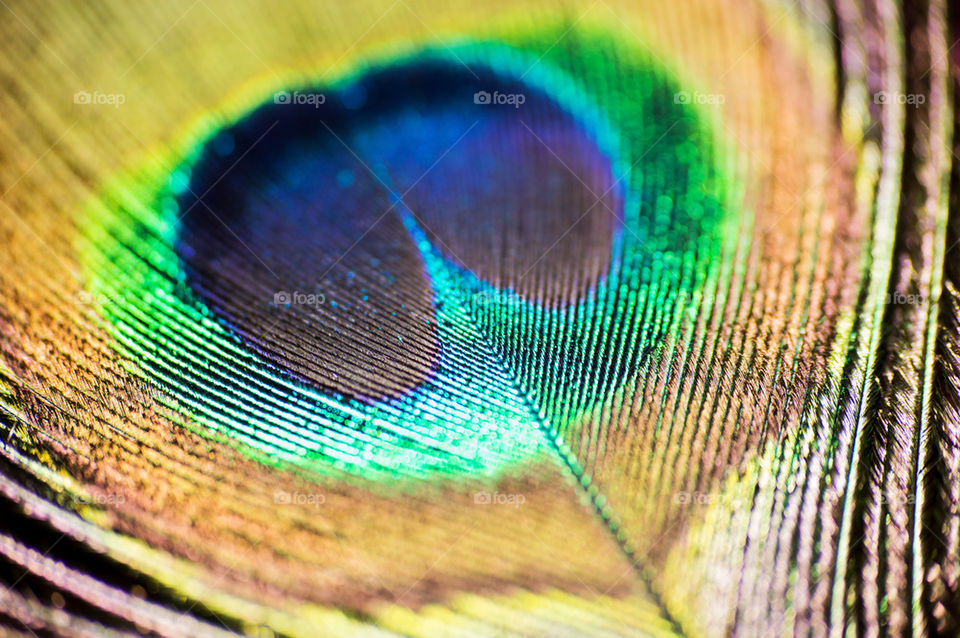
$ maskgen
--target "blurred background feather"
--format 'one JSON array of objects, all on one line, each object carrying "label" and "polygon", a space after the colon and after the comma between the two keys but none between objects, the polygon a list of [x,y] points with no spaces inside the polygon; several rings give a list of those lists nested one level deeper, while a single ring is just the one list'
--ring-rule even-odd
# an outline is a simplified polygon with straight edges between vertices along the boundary
[{"label": "blurred background feather", "polygon": [[960,10],[944,0],[483,2],[416,0],[337,2],[3,2],[0,8],[0,509],[0,630],[13,635],[338,635],[471,636],[960,635],[960,144],[956,137]]}]

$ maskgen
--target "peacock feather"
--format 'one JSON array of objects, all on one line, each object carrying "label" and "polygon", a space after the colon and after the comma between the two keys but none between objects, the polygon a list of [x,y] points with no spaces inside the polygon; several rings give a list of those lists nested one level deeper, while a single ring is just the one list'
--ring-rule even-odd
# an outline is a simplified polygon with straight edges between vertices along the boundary
[{"label": "peacock feather", "polygon": [[960,8],[943,0],[655,1],[450,0],[78,2],[0,0],[0,591],[0,630],[11,635],[500,636],[957,636],[960,626],[960,142],[955,94],[960,88]]}]

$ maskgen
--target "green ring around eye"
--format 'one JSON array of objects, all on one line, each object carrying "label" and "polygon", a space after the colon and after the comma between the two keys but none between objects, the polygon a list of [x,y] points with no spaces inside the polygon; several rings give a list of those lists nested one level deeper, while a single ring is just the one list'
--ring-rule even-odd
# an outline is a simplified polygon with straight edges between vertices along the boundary
[{"label": "green ring around eye", "polygon": [[[640,378],[654,353],[666,351],[708,305],[718,282],[730,276],[732,224],[739,223],[730,206],[736,187],[717,128],[703,108],[675,99],[679,91],[665,70],[625,39],[581,26],[568,32],[563,47],[550,47],[566,29],[557,27],[530,34],[505,34],[499,42],[464,42],[380,61],[381,67],[431,58],[457,65],[479,65],[518,79],[549,96],[587,130],[609,159],[624,192],[623,227],[614,239],[611,271],[589,296],[569,308],[557,309],[507,297],[481,319],[465,300],[478,293],[500,294],[480,279],[454,269],[425,237],[415,235],[436,301],[438,334],[442,349],[439,375],[446,375],[446,386],[426,383],[398,399],[370,404],[322,392],[294,381],[248,349],[191,291],[175,246],[179,227],[177,197],[189,186],[192,163],[225,126],[207,127],[176,157],[176,169],[156,165],[115,179],[89,207],[83,219],[80,251],[92,295],[130,370],[165,389],[168,405],[205,434],[230,441],[265,463],[292,464],[317,472],[381,478],[492,474],[560,452],[575,469],[578,461],[566,451],[566,441],[581,420],[602,404],[615,404],[623,391]],[[485,381],[456,388],[459,362],[446,356],[468,356]],[[369,71],[359,68],[326,85],[336,91]],[[551,343],[573,344],[579,360],[551,350]]]}]

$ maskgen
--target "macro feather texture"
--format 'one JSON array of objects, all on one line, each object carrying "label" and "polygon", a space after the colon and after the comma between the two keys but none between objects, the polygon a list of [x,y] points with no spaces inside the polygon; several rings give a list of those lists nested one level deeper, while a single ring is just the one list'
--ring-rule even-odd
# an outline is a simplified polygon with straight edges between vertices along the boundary
[{"label": "macro feather texture", "polygon": [[960,7],[942,0],[708,0],[620,2],[365,0],[353,3],[180,0],[165,3],[2,0],[0,17],[0,632],[11,635],[317,636],[960,636],[960,144]]}]

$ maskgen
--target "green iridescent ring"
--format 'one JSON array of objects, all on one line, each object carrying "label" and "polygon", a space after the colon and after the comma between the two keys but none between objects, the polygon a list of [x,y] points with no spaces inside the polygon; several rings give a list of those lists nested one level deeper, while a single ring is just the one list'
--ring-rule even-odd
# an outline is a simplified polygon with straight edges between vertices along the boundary
[{"label": "green iridescent ring", "polygon": [[[194,271],[180,244],[185,223],[196,223],[183,203],[198,194],[195,170],[215,152],[222,156],[221,174],[237,161],[234,132],[264,112],[279,113],[272,91],[225,122],[208,119],[172,157],[176,168],[163,160],[115,180],[91,206],[84,222],[82,254],[92,293],[131,370],[159,384],[185,425],[233,442],[265,462],[301,465],[315,472],[382,477],[422,477],[437,474],[493,474],[538,457],[555,460],[557,450],[576,471],[579,466],[565,446],[584,416],[598,409],[621,409],[619,397],[651,362],[670,355],[683,330],[697,316],[731,259],[728,205],[734,180],[716,124],[701,106],[675,99],[681,89],[663,68],[621,36],[580,26],[567,33],[564,47],[549,48],[566,26],[526,35],[386,56],[318,86],[315,80],[283,87],[289,94],[315,92],[341,104],[355,88],[377,73],[439,65],[462,77],[466,88],[492,76],[552,104],[606,157],[620,198],[605,271],[581,291],[575,303],[557,306],[519,288],[498,286],[456,259],[399,196],[392,166],[367,165],[371,174],[343,169],[335,173],[341,187],[352,187],[361,178],[381,185],[397,219],[405,225],[426,279],[433,316],[421,317],[439,345],[421,379],[388,396],[370,398],[310,382],[310,370],[296,375],[249,344],[250,331],[225,318],[194,285]],[[358,157],[389,145],[368,126],[351,129],[349,148],[359,148]],[[520,107],[511,116],[497,111],[498,126],[529,126]],[[264,295],[256,313],[289,312]],[[130,192],[152,191],[153,206],[139,207]]]}]

